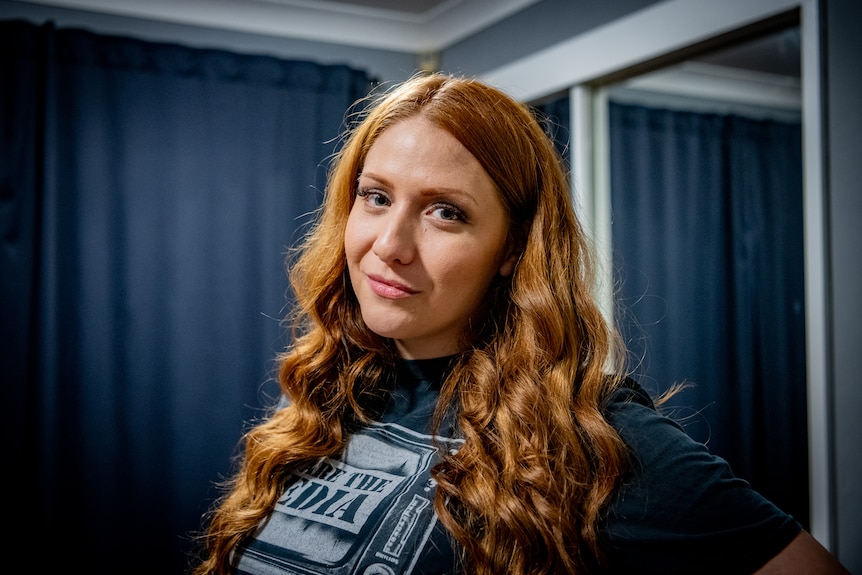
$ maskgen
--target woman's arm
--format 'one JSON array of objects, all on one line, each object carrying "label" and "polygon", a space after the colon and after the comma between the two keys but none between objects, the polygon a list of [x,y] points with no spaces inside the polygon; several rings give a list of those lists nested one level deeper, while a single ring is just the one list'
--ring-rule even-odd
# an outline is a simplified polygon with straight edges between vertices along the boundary
[{"label": "woman's arm", "polygon": [[782,551],[756,572],[756,575],[783,575],[795,573],[809,575],[849,575],[849,571],[840,564],[836,558],[806,531],[801,531]]}]

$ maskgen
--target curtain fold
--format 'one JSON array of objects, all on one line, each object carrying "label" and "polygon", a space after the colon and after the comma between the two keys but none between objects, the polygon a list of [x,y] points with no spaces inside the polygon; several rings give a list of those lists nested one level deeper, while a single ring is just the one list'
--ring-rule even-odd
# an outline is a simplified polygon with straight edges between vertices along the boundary
[{"label": "curtain fold", "polygon": [[670,111],[613,103],[609,104],[614,262],[620,304],[616,319],[638,363],[635,374],[658,392],[679,381],[693,384],[671,401],[674,416],[682,421],[688,433],[728,460],[736,473],[807,526],[809,520],[804,302],[801,125],[725,115]]},{"label": "curtain fold", "polygon": [[[23,539],[36,541],[42,550],[32,564],[48,568],[82,562],[90,572],[114,572],[131,563],[143,571],[181,573],[202,513],[215,495],[211,483],[226,474],[245,422],[260,415],[278,393],[273,359],[286,343],[280,320],[290,297],[283,259],[320,203],[328,160],[335,149],[347,108],[371,88],[368,74],[350,68],[162,44],[16,21],[0,21],[0,158],[0,254],[2,301],[0,368],[11,408],[5,422],[16,490],[36,507],[23,518]],[[75,549],[74,557],[60,556],[61,549]]]}]

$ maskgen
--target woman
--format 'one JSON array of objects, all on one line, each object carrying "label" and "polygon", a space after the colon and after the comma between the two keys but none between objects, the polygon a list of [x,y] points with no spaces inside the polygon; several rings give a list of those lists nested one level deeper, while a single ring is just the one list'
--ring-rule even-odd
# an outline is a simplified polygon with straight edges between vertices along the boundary
[{"label": "woman", "polygon": [[624,351],[615,332],[606,324],[591,294],[595,276],[586,238],[574,215],[565,176],[551,142],[529,110],[497,90],[473,80],[436,74],[416,77],[381,96],[350,131],[331,171],[322,211],[290,274],[298,303],[293,344],[281,359],[279,377],[285,399],[269,419],[247,432],[240,466],[210,518],[206,558],[195,573],[644,573],[747,573],[808,565],[804,572],[841,572],[839,564],[794,521],[732,476],[726,465],[657,413],[647,394],[624,376]]}]

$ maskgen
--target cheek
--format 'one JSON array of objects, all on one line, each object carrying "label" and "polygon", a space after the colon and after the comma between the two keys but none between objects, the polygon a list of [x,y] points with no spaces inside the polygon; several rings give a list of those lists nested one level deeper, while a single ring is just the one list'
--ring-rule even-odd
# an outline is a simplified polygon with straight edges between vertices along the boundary
[{"label": "cheek", "polygon": [[348,264],[352,266],[362,256],[364,239],[362,232],[362,227],[357,224],[356,218],[351,211],[345,228],[344,243],[344,249]]},{"label": "cheek", "polygon": [[475,298],[481,299],[496,275],[500,266],[501,258],[499,253],[495,251],[478,250],[470,251],[466,249],[449,248],[448,250],[439,250],[438,253],[461,254],[462,257],[446,258],[441,258],[438,269],[442,277],[447,279],[450,286],[465,294],[470,293]]}]

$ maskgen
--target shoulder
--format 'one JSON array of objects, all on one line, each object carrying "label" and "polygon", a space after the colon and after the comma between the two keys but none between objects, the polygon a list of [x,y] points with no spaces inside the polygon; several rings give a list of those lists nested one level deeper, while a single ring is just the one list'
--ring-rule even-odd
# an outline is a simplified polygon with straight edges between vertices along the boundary
[{"label": "shoulder", "polygon": [[629,377],[625,377],[613,390],[605,403],[605,410],[613,412],[625,407],[633,403],[640,406],[655,410],[656,408],[653,400],[649,393],[635,380]]},{"label": "shoulder", "polygon": [[726,461],[710,452],[706,446],[691,439],[677,422],[661,414],[647,392],[633,380],[626,380],[610,397],[604,409],[609,422],[618,432],[629,449],[630,468],[605,516],[603,535],[610,565],[617,568],[613,572],[643,571],[644,565],[652,566],[647,572],[664,573],[751,573],[781,550],[800,530],[798,523],[752,489],[748,483],[735,475]]}]

